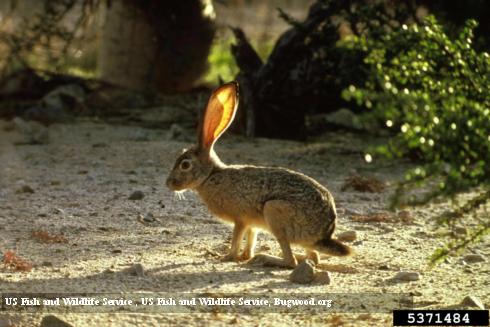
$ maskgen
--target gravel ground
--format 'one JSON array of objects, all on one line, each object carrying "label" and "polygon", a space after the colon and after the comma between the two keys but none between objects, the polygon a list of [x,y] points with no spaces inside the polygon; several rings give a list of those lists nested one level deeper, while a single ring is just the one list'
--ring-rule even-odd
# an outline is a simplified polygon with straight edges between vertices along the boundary
[{"label": "gravel ground", "polygon": [[[0,123],[0,251],[11,250],[34,265],[30,272],[16,272],[0,264],[0,289],[4,292],[183,292],[203,294],[238,293],[354,293],[403,293],[412,295],[416,308],[440,308],[455,307],[468,295],[477,296],[486,307],[490,306],[489,247],[488,237],[479,245],[471,247],[467,253],[478,254],[487,261],[471,263],[456,256],[433,268],[428,267],[428,256],[444,242],[432,218],[451,204],[443,201],[417,208],[407,208],[397,213],[389,213],[393,218],[391,222],[357,222],[352,216],[385,213],[388,196],[392,193],[394,182],[402,177],[408,163],[375,161],[369,164],[364,161],[362,154],[366,144],[379,141],[364,135],[331,133],[309,143],[260,139],[252,140],[226,135],[216,147],[224,162],[285,166],[310,175],[329,188],[335,198],[339,215],[336,233],[355,230],[355,239],[347,243],[357,252],[352,258],[323,257],[317,271],[329,271],[331,283],[295,284],[289,281],[290,270],[220,262],[219,257],[225,254],[229,245],[232,227],[211,216],[195,194],[187,192],[184,200],[178,198],[165,187],[164,181],[177,153],[189,143],[168,139],[166,130],[144,129],[140,127],[108,125],[85,119],[72,124],[59,124],[48,127],[49,139],[39,144],[23,144],[27,137],[6,122]],[[159,326],[179,324],[188,326],[237,324],[242,325],[270,325],[391,326],[391,315],[379,313],[269,314],[235,314],[219,313],[168,314],[119,312],[115,313],[55,313],[59,317],[74,326]],[[341,189],[347,177],[353,174],[368,175],[384,181],[388,186],[383,193],[367,193]],[[1,313],[0,323],[9,320],[17,326],[37,326],[44,314]],[[258,250],[268,253],[280,253],[278,245],[270,235],[263,233],[259,235]],[[32,237],[32,231],[46,231],[52,235],[63,235],[66,242],[45,244]],[[418,280],[405,282],[392,279],[398,272],[418,272]],[[127,270],[139,262],[144,273]],[[477,223],[473,217],[466,217],[467,228]]]}]

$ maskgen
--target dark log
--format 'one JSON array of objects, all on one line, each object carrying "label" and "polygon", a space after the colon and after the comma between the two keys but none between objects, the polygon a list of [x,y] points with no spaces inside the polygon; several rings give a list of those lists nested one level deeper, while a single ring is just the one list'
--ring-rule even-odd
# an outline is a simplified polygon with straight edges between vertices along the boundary
[{"label": "dark log", "polygon": [[237,117],[239,121],[239,129],[252,136],[293,139],[305,139],[305,116],[310,113],[328,113],[347,106],[356,111],[355,105],[348,104],[341,98],[341,91],[355,81],[362,81],[366,72],[362,67],[363,58],[357,53],[341,52],[336,45],[342,33],[342,27],[347,27],[353,34],[363,34],[367,31],[381,33],[395,21],[400,22],[413,17],[414,11],[413,0],[401,0],[390,6],[390,1],[376,3],[354,0],[335,1],[331,0],[317,0],[311,7],[307,17],[303,22],[295,21],[280,10],[280,14],[292,27],[281,35],[266,62],[261,65],[259,57],[240,29],[233,29],[237,43],[232,46],[232,52],[240,69],[237,79],[241,85],[241,116]]},{"label": "dark log", "polygon": [[[233,29],[237,43],[232,46],[232,52],[240,69],[237,79],[241,85],[241,111],[245,113],[245,117],[238,117],[245,121],[247,135],[280,138],[304,139],[305,115],[309,109],[314,109],[325,104],[325,94],[318,94],[318,73],[315,69],[318,64],[314,62],[313,54],[307,43],[306,37],[324,21],[328,14],[325,10],[330,8],[319,5],[313,5],[305,22],[293,26],[280,37],[266,63],[259,66],[259,57],[241,30],[237,28]],[[337,31],[332,29],[332,45],[338,38]]]}]

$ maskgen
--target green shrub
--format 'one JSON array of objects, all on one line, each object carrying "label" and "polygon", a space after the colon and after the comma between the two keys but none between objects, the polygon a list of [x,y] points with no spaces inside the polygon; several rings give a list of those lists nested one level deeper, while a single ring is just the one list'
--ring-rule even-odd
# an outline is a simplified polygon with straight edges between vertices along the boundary
[{"label": "green shrub", "polygon": [[[233,39],[223,38],[217,38],[213,44],[208,58],[209,67],[208,71],[202,79],[205,82],[214,85],[219,84],[219,77],[224,81],[234,80],[239,71],[234,58],[230,51],[230,47],[233,42]],[[252,43],[258,54],[262,60],[266,60],[266,59],[272,50],[273,46],[273,40],[265,40],[261,41],[253,41]]]},{"label": "green shrub", "polygon": [[[403,25],[378,37],[353,37],[343,43],[342,47],[365,54],[364,62],[368,70],[367,78],[362,85],[352,86],[343,91],[343,97],[367,108],[376,118],[381,120],[394,133],[388,144],[375,149],[375,154],[382,154],[389,157],[409,157],[417,160],[419,166],[408,172],[405,181],[400,183],[392,205],[424,203],[439,195],[452,195],[475,186],[481,186],[485,189],[474,207],[459,209],[441,219],[447,223],[454,218],[475,209],[490,198],[490,60],[488,53],[478,53],[473,46],[473,30],[478,24],[470,19],[454,38],[449,35],[434,17],[429,17],[421,24]],[[433,190],[421,198],[402,199],[406,189],[417,185],[431,186]],[[479,237],[489,231],[490,226],[487,218],[475,234]],[[447,249],[438,251],[436,257],[449,253]]]},{"label": "green shrub", "polygon": [[451,40],[434,18],[429,16],[420,27],[415,24],[409,27],[406,25],[377,39],[361,37],[350,40],[346,46],[354,47],[366,53],[365,62],[370,70],[368,80],[358,88],[353,85],[343,92],[344,97],[370,109],[376,117],[383,120],[388,127],[394,131],[394,136],[388,145],[378,148],[378,152],[390,156],[408,156],[422,160],[424,164],[407,174],[407,181],[423,180],[434,175],[445,176],[439,185],[439,193],[452,193],[490,181],[490,131],[490,56],[486,53],[477,53],[472,47],[473,30],[477,23],[469,20],[455,40]]}]

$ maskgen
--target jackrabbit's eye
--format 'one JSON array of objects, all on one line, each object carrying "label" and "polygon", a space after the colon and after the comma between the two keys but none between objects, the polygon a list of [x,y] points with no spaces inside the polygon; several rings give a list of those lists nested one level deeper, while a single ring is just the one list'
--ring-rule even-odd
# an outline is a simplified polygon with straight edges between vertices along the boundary
[{"label": "jackrabbit's eye", "polygon": [[185,159],[181,161],[180,165],[180,169],[184,171],[186,171],[190,169],[192,165],[191,160],[187,159]]}]

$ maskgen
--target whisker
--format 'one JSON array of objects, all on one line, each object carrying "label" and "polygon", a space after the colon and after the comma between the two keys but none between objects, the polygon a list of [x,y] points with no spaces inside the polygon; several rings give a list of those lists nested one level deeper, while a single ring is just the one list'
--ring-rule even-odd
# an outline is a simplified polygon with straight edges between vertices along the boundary
[{"label": "whisker", "polygon": [[186,198],[184,194],[186,191],[187,190],[182,190],[180,191],[176,191],[174,192],[175,196],[179,199],[177,200],[185,200]]}]

